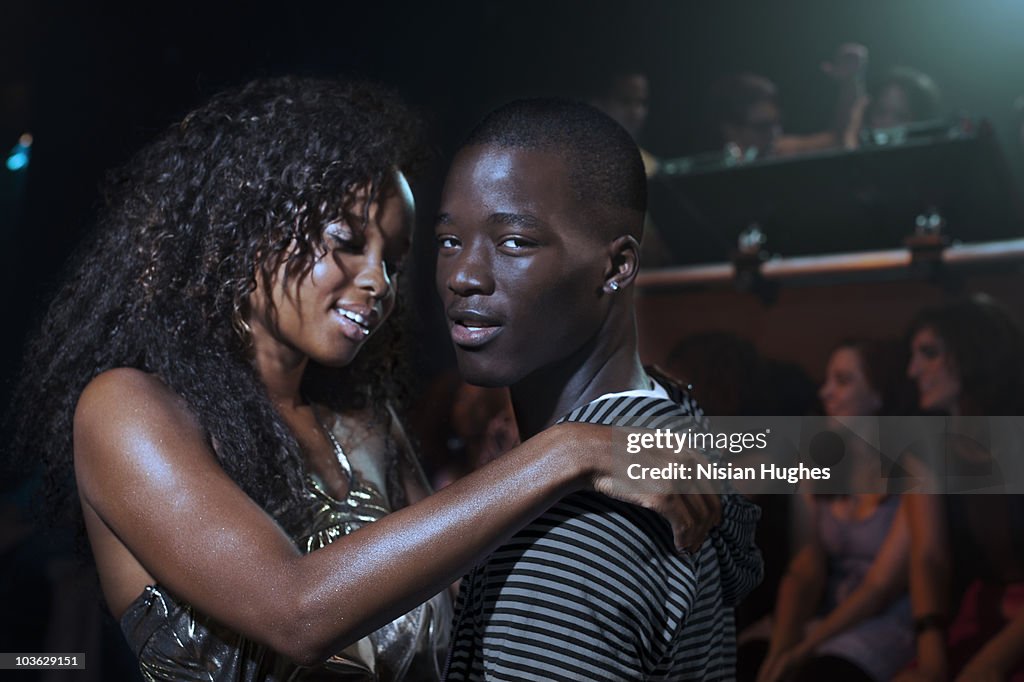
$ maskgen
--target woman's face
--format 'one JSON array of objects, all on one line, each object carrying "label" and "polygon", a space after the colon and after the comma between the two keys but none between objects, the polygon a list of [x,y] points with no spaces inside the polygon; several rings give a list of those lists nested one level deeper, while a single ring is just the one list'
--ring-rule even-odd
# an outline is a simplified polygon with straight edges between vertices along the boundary
[{"label": "woman's face", "polygon": [[414,221],[413,198],[405,177],[397,171],[391,182],[382,188],[379,196],[368,208],[368,223],[361,225],[368,194],[367,188],[357,191],[346,221],[331,223],[324,228],[322,244],[308,273],[286,273],[287,265],[283,262],[265,278],[258,272],[256,289],[251,296],[248,322],[258,363],[269,360],[280,365],[297,364],[309,357],[326,366],[338,367],[350,364],[362,346],[393,310],[400,266],[409,250]]},{"label": "woman's face", "polygon": [[913,121],[913,114],[909,97],[901,86],[894,84],[889,84],[878,95],[876,101],[872,104],[869,123],[871,128],[888,128],[906,124]]},{"label": "woman's face", "polygon": [[747,114],[746,122],[741,125],[728,124],[724,125],[724,134],[727,141],[736,144],[745,155],[752,148],[756,148],[758,158],[769,156],[774,152],[774,147],[782,133],[781,112],[778,105],[771,99],[763,99],[753,104]]},{"label": "woman's face", "polygon": [[844,417],[849,416],[864,416],[876,414],[881,408],[882,401],[878,392],[870,386],[864,372],[860,354],[852,348],[842,347],[833,352],[827,364],[825,381],[819,391],[819,396],[822,401],[825,412],[828,416]]},{"label": "woman's face", "polygon": [[911,357],[907,375],[916,382],[919,396],[919,407],[923,410],[956,413],[961,389],[959,378],[952,355],[948,350],[943,340],[933,329],[926,327],[914,334],[911,341]]}]

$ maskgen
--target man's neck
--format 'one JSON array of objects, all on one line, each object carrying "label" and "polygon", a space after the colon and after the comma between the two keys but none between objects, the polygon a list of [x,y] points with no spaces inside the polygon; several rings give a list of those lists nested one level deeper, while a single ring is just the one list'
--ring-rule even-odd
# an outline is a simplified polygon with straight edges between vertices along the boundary
[{"label": "man's neck", "polygon": [[539,370],[511,387],[511,397],[521,438],[525,440],[555,423],[559,418],[605,394],[651,387],[638,356],[635,328],[626,330],[619,338],[602,335],[560,363]]}]

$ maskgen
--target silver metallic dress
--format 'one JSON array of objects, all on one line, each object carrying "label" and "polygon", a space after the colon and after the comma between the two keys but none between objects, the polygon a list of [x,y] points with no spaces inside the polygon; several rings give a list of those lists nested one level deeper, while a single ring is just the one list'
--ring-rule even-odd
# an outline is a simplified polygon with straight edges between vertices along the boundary
[{"label": "silver metallic dress", "polygon": [[[322,680],[371,682],[432,681],[440,679],[439,664],[447,647],[447,632],[451,617],[451,603],[444,592],[332,657],[322,665],[312,668],[299,666],[281,655],[234,632],[178,600],[160,585],[148,586],[121,617],[120,626],[139,661],[143,678],[148,681],[179,680],[214,682],[289,682]],[[332,498],[317,481],[311,478],[308,495],[317,512],[309,530],[298,539],[299,546],[308,554],[359,528],[390,513],[386,499],[374,485],[364,481],[343,461],[350,474],[349,494],[342,500]],[[345,456],[338,446],[339,460]]]}]

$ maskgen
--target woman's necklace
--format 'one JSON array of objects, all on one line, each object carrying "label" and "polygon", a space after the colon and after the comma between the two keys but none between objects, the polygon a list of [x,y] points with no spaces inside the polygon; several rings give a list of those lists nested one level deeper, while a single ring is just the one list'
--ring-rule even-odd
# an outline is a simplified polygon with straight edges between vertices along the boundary
[{"label": "woman's necklace", "polygon": [[332,445],[335,455],[337,461],[348,482],[350,490],[354,481],[353,471],[350,463],[340,443],[333,432],[333,430],[329,428],[321,417],[320,413],[315,403],[309,402],[315,418],[320,427]]}]

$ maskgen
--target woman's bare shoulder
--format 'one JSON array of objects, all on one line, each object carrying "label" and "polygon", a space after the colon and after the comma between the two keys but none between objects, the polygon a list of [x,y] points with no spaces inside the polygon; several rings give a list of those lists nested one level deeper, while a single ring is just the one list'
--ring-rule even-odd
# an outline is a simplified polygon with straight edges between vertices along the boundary
[{"label": "woman's bare shoulder", "polygon": [[75,430],[82,426],[93,426],[97,422],[105,423],[131,421],[149,422],[154,416],[194,424],[195,420],[182,399],[156,376],[135,368],[119,367],[102,372],[88,383],[78,400],[75,415]]},{"label": "woman's bare shoulder", "polygon": [[121,458],[132,456],[140,451],[168,450],[159,446],[167,443],[192,444],[183,451],[208,453],[208,441],[197,419],[181,398],[156,376],[134,368],[115,368],[101,373],[91,380],[79,397],[74,418],[74,446],[76,467],[91,462],[97,465],[118,465]]}]

